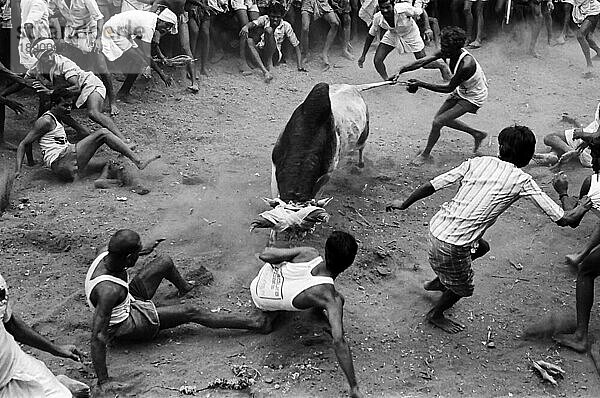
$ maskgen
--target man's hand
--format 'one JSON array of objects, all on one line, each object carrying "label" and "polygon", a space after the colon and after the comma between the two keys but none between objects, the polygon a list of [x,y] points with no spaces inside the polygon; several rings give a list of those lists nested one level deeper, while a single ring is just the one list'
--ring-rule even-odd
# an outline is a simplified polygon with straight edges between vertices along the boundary
[{"label": "man's hand", "polygon": [[358,386],[356,386],[352,388],[350,392],[350,397],[353,398],[363,398],[363,394],[360,391]]},{"label": "man's hand", "polygon": [[565,173],[561,171],[553,176],[552,184],[555,190],[560,196],[565,195],[568,193],[568,181],[567,177]]},{"label": "man's hand", "polygon": [[103,45],[102,47],[102,42],[101,37],[97,37],[94,43],[93,50],[95,53],[99,53],[102,51]]},{"label": "man's hand", "polygon": [[168,87],[172,86],[174,82],[174,79],[170,76],[164,76],[163,79],[164,84]]},{"label": "man's hand", "polygon": [[547,2],[547,6],[548,10],[550,13],[554,10],[554,6],[552,1],[550,0],[548,1]]},{"label": "man's hand", "polygon": [[416,79],[409,79],[407,82],[407,86],[406,88],[409,93],[416,93],[419,87],[421,86],[422,82]]},{"label": "man's hand", "polygon": [[391,204],[386,205],[386,211],[389,212],[396,209],[405,210],[402,207],[403,202],[399,200],[395,200],[390,203]]},{"label": "man's hand", "polygon": [[6,99],[5,104],[7,106],[11,109],[17,114],[21,114],[25,112],[25,110],[24,105],[16,101],[10,100],[11,99]]},{"label": "man's hand", "polygon": [[593,204],[590,198],[586,195],[579,200],[578,205],[582,207],[587,210],[591,209],[593,205]]},{"label": "man's hand", "polygon": [[73,345],[60,345],[62,346],[57,346],[56,350],[55,355],[60,357],[67,358],[71,359],[78,362],[81,362],[82,355],[80,351]]},{"label": "man's hand", "polygon": [[301,66],[296,69],[300,72],[308,72],[308,71],[305,67]]},{"label": "man's hand", "polygon": [[51,95],[53,92],[53,90],[49,89],[40,82],[38,81],[34,81],[32,84],[32,86],[36,91],[39,94]]},{"label": "man's hand", "polygon": [[432,41],[434,36],[433,35],[433,31],[429,28],[427,28],[424,32],[425,36],[427,40],[427,41],[431,42]]},{"label": "man's hand", "polygon": [[357,63],[359,67],[359,68],[363,68],[365,60],[365,56],[362,56],[358,58]]},{"label": "man's hand", "polygon": [[249,34],[249,28],[247,26],[243,26],[245,27],[242,27],[239,33],[239,37],[247,39]]}]

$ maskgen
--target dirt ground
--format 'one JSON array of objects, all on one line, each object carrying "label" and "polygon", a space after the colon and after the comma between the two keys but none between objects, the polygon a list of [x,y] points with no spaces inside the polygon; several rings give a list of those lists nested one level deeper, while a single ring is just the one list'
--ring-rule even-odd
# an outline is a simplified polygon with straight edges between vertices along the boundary
[{"label": "dirt ground", "polygon": [[[445,130],[434,152],[436,163],[419,168],[407,164],[424,143],[433,116],[445,96],[421,90],[413,96],[400,87],[384,87],[363,94],[371,112],[371,134],[367,143],[365,169],[357,173],[355,158],[338,170],[324,193],[334,198],[327,208],[332,220],[301,243],[321,248],[331,229],[349,230],[361,241],[356,263],[335,282],[346,298],[345,327],[361,389],[367,396],[406,397],[435,396],[600,396],[600,381],[590,357],[559,347],[549,339],[523,340],[523,329],[536,322],[549,329],[560,323],[561,313],[574,314],[575,272],[563,264],[563,256],[580,248],[593,230],[596,219],[589,214],[577,230],[557,227],[529,202],[519,201],[485,234],[493,249],[475,264],[475,295],[457,304],[450,314],[468,326],[464,332],[452,336],[430,326],[423,317],[438,295],[424,291],[421,284],[433,276],[427,261],[427,222],[455,189],[446,189],[402,212],[384,213],[384,204],[394,198],[405,198],[416,186],[469,158],[473,140],[461,133]],[[72,184],[61,184],[39,165],[24,168],[23,177],[15,183],[11,206],[0,220],[0,259],[17,313],[44,334],[62,343],[74,343],[89,353],[91,313],[84,302],[83,281],[97,247],[104,245],[115,230],[128,227],[140,232],[145,240],[167,237],[157,252],[171,255],[186,276],[203,265],[213,273],[214,281],[189,298],[212,310],[246,314],[252,309],[248,285],[261,266],[254,256],[268,241],[268,231],[248,232],[251,219],[267,207],[260,198],[270,194],[270,154],[277,136],[296,107],[317,82],[358,84],[379,80],[372,65],[373,48],[364,70],[336,55],[334,68],[321,72],[319,62],[310,62],[308,75],[296,72],[293,62],[276,69],[274,82],[265,86],[258,74],[245,78],[237,74],[233,58],[213,67],[199,95],[185,94],[183,82],[170,90],[155,82],[141,82],[133,92],[144,101],[138,105],[123,105],[117,124],[140,145],[139,153],[163,155],[139,175],[152,192],[143,197],[124,189],[94,190],[91,177]],[[108,353],[109,374],[132,385],[118,396],[177,397],[180,385],[204,387],[217,378],[233,378],[232,365],[249,365],[261,373],[255,385],[246,391],[206,390],[195,393],[200,397],[287,396],[344,397],[348,387],[323,326],[298,312],[269,335],[206,328],[194,325],[163,331],[151,345],[115,345]],[[585,63],[574,38],[562,47],[547,48],[542,37],[539,46],[541,60],[525,56],[523,47],[499,39],[474,53],[489,79],[490,97],[479,113],[463,119],[491,134],[482,151],[493,156],[497,153],[496,134],[504,127],[517,122],[532,127],[538,138],[538,149],[543,150],[542,135],[569,127],[560,119],[563,112],[588,123],[598,102],[598,79],[582,79]],[[95,381],[89,355],[83,365],[32,350],[54,370],[94,385]],[[546,359],[563,367],[567,373],[556,388],[543,383],[531,369],[530,359]],[[7,125],[8,139],[15,141],[27,132],[35,114],[36,100],[23,96],[29,113],[19,118],[10,113]],[[551,171],[533,164],[525,168],[552,197]],[[566,169],[575,194],[587,171],[572,165]],[[174,287],[164,283],[159,292],[160,302],[172,304]],[[440,82],[438,71],[417,71],[409,76]],[[0,155],[3,167],[13,167],[14,153],[3,151]],[[593,308],[591,334],[599,333],[598,311]],[[412,57],[393,55],[387,65],[410,61]],[[489,330],[496,348],[485,347]],[[524,265],[520,272],[508,260]]]}]

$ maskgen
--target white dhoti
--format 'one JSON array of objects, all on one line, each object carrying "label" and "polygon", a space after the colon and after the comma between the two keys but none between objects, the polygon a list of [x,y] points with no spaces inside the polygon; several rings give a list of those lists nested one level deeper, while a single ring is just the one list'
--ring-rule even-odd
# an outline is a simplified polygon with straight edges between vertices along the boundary
[{"label": "white dhoti", "polygon": [[391,46],[396,48],[399,53],[413,53],[418,52],[424,49],[425,45],[421,37],[418,29],[415,23],[415,29],[410,29],[407,33],[401,34],[389,31],[386,32],[381,40],[381,43]]},{"label": "white dhoti", "polygon": [[114,61],[122,56],[124,52],[135,46],[130,39],[119,34],[115,33],[111,27],[105,25],[103,30],[102,41],[102,52],[110,62]]},{"label": "white dhoti", "polygon": [[0,388],[0,398],[71,398],[72,394],[54,375],[42,362],[23,352],[21,352],[17,357],[11,381],[3,387]]},{"label": "white dhoti", "polygon": [[79,83],[81,87],[81,92],[79,96],[76,101],[76,107],[79,108],[86,102],[90,94],[94,92],[98,92],[104,100],[106,97],[106,89],[104,85],[100,79],[95,75],[91,72],[87,72],[85,78],[81,81]]}]

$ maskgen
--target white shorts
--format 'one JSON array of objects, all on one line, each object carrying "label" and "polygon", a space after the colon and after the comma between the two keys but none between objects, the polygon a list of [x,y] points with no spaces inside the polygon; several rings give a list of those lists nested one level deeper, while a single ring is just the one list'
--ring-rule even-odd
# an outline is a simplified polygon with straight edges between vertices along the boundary
[{"label": "white shorts", "polygon": [[120,35],[115,32],[112,27],[105,24],[103,28],[102,41],[102,51],[108,60],[112,62],[121,57],[123,53],[133,47],[133,43],[129,38]]},{"label": "white shorts", "polygon": [[391,46],[396,48],[399,53],[414,53],[423,50],[425,46],[420,34],[418,27],[417,28],[415,23],[413,28],[406,34],[402,35],[388,31],[386,32],[381,40],[381,43]]},{"label": "white shorts", "polygon": [[[571,148],[575,150],[583,141],[580,139],[574,139],[573,137],[574,129],[568,129],[564,131],[566,142]],[[579,158],[580,164],[584,167],[591,167],[592,163],[591,151],[589,147],[580,153]]]},{"label": "white shorts", "polygon": [[259,10],[257,4],[252,0],[231,0],[231,8],[235,11],[240,10],[244,10],[252,12],[256,12],[259,13]]},{"label": "white shorts", "polygon": [[0,398],[13,398],[17,397],[40,398],[72,398],[71,392],[62,384],[59,381],[45,365],[44,363],[21,351],[18,356],[15,365],[14,373],[10,382],[0,389]]}]

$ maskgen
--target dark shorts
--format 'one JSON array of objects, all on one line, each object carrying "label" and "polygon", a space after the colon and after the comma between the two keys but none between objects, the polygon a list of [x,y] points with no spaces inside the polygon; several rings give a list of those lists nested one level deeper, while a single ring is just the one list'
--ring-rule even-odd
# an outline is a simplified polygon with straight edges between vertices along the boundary
[{"label": "dark shorts", "polygon": [[334,9],[335,13],[341,16],[341,15],[346,14],[350,14],[351,12],[351,7],[350,0],[332,0],[332,8]]},{"label": "dark shorts", "polygon": [[459,246],[441,241],[430,234],[429,239],[430,246],[428,255],[430,264],[442,284],[454,293],[461,297],[467,297],[472,296],[474,289],[473,279],[474,273],[471,265],[472,261],[471,257],[473,245]]},{"label": "dark shorts", "polygon": [[70,144],[59,156],[51,165],[51,169],[58,177],[64,181],[69,182],[73,182],[78,173],[77,156],[77,148],[76,144]]},{"label": "dark shorts", "polygon": [[137,341],[147,341],[153,339],[158,333],[160,329],[160,324],[158,314],[155,305],[151,300],[151,296],[147,291],[145,286],[142,280],[136,276],[129,281],[129,293],[136,299],[131,304],[129,317],[124,321],[109,328],[109,332],[112,337],[120,340]]},{"label": "dark shorts", "polygon": [[453,107],[457,105],[461,107],[468,113],[476,114],[480,107],[479,107],[465,99],[460,96],[453,91],[446,100],[444,104],[450,106],[448,107]]}]

